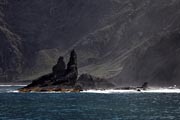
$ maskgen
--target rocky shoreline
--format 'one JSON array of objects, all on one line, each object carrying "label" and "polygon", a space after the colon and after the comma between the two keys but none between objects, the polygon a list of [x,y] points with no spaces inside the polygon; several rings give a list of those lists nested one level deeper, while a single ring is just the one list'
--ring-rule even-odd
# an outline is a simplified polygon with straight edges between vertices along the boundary
[{"label": "rocky shoreline", "polygon": [[77,57],[75,50],[72,50],[70,54],[69,62],[66,65],[62,56],[60,56],[58,60],[56,65],[53,66],[52,71],[51,73],[44,75],[32,81],[32,83],[24,87],[19,89],[19,92],[49,92],[53,91],[58,92],[79,92],[83,90],[92,89],[99,89],[112,88],[114,87],[113,83],[108,82],[106,79],[99,78],[88,74],[83,74],[78,77]]}]

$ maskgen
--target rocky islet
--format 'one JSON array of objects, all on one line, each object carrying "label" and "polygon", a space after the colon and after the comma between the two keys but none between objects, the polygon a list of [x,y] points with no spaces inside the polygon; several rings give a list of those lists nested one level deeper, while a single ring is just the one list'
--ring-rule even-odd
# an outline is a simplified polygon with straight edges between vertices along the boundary
[{"label": "rocky islet", "polygon": [[38,92],[51,91],[70,92],[78,92],[83,90],[84,89],[101,89],[110,88],[114,87],[114,85],[106,80],[102,78],[100,78],[87,74],[83,74],[78,78],[77,56],[77,55],[75,51],[76,50],[72,50],[70,54],[70,58],[66,69],[66,65],[64,61],[64,59],[61,55],[59,58],[56,65],[53,66],[52,71],[51,73],[47,74],[42,76],[37,79],[33,80],[32,83],[23,88],[19,89],[20,92]]}]

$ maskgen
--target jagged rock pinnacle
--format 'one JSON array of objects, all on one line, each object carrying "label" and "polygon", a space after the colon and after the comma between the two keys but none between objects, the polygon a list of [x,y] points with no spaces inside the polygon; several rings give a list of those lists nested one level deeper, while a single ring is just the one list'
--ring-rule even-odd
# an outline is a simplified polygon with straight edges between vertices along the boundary
[{"label": "jagged rock pinnacle", "polygon": [[65,75],[65,70],[66,66],[64,60],[64,59],[61,55],[58,60],[56,65],[54,65],[52,69],[54,77],[54,78],[58,78],[64,75]]},{"label": "jagged rock pinnacle", "polygon": [[73,49],[70,54],[70,58],[68,64],[67,63],[67,68],[66,72],[69,83],[73,85],[75,84],[78,76],[77,61],[77,55],[74,49]]}]

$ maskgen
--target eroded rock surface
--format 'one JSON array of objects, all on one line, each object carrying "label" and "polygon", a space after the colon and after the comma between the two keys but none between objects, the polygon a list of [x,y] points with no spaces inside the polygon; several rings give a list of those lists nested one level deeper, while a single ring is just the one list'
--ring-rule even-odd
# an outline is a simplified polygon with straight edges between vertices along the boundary
[{"label": "eroded rock surface", "polygon": [[53,72],[43,76],[35,80],[30,84],[27,86],[18,90],[22,91],[20,92],[29,92],[33,91],[37,92],[52,91],[59,91],[64,92],[68,91],[73,92],[78,92],[82,90],[93,89],[106,89],[113,88],[114,86],[113,84],[109,82],[105,79],[93,76],[89,74],[83,74],[78,78],[77,56],[77,55],[75,51],[76,50],[72,50],[70,54],[70,58],[66,69],[66,66],[62,56],[59,57],[57,64],[53,66],[52,71]]},{"label": "eroded rock surface", "polygon": [[109,89],[114,87],[115,85],[109,82],[108,81],[108,80],[101,78],[93,76],[89,74],[83,74],[78,78],[76,86],[77,85],[78,85],[82,87],[82,89]]},{"label": "eroded rock surface", "polygon": [[54,65],[52,69],[52,73],[50,73],[46,75],[44,75],[37,79],[32,82],[32,83],[25,87],[20,89],[20,91],[24,92],[37,91],[70,91],[77,90],[77,87],[75,90],[75,84],[77,80],[78,75],[77,62],[77,56],[75,50],[72,50],[71,52],[69,61],[67,65],[67,69],[66,70],[66,66],[62,56],[60,56],[58,60],[56,65]]}]

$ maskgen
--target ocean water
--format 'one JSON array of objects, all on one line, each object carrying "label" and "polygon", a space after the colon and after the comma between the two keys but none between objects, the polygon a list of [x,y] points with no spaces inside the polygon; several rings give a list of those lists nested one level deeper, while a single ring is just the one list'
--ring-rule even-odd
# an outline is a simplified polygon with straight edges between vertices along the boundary
[{"label": "ocean water", "polygon": [[180,120],[180,93],[172,93],[174,92],[169,93],[163,92],[164,93],[156,92],[157,93],[149,92],[150,93],[142,92],[98,92],[92,91],[81,93],[19,93],[12,92],[21,86],[0,86],[0,120]]}]

